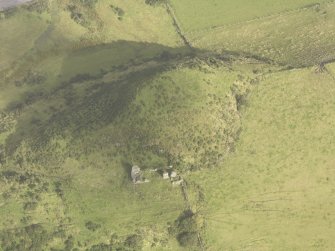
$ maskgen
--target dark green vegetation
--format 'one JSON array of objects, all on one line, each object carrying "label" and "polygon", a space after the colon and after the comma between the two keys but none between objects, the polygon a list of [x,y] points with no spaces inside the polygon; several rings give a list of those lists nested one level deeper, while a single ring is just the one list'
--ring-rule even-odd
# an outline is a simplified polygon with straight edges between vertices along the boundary
[{"label": "dark green vegetation", "polygon": [[[259,0],[253,5],[243,0],[232,2],[225,1],[73,0],[41,1],[0,12],[0,250],[247,250],[330,250],[334,248],[333,188],[335,99],[334,32],[334,2],[315,3],[309,0],[289,1],[285,6],[271,0]],[[161,173],[171,165],[185,181],[178,187],[161,178]],[[140,166],[149,183],[133,185],[129,172],[134,164]],[[220,9],[243,10],[221,15]],[[193,18],[199,10],[210,18]]]}]

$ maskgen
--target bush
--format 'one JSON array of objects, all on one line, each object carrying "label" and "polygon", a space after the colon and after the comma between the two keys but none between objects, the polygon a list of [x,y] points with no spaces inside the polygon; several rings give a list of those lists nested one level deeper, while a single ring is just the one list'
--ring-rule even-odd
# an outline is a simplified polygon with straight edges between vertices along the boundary
[{"label": "bush", "polygon": [[145,0],[145,3],[152,6],[165,3],[167,1],[165,0]]},{"label": "bush", "polygon": [[14,101],[10,103],[9,103],[7,107],[6,106],[6,111],[9,112],[20,112],[24,107],[24,103],[20,101]]},{"label": "bush", "polygon": [[61,187],[62,183],[61,185],[61,182],[57,181],[56,183],[55,181],[55,191],[58,196],[62,198],[63,198],[64,194],[64,192],[62,188]]},{"label": "bush", "polygon": [[72,77],[68,82],[69,83],[76,83],[92,80],[96,79],[97,78],[87,73],[81,73],[83,74],[78,74]]},{"label": "bush", "polygon": [[49,9],[48,2],[49,1],[41,0],[34,1],[28,4],[24,5],[22,5],[22,9],[23,8],[27,10],[32,12],[33,11],[37,11],[35,12],[41,13],[47,11]]},{"label": "bush", "polygon": [[90,251],[109,251],[116,250],[112,248],[112,245],[105,244],[103,243],[99,243],[101,244],[97,244],[90,247],[91,248],[87,250]]},{"label": "bush", "polygon": [[184,233],[180,233],[177,237],[177,239],[179,243],[182,247],[194,247],[198,246],[198,240],[197,233],[195,232],[182,232]]},{"label": "bush", "polygon": [[70,235],[64,243],[65,247],[64,251],[65,250],[66,251],[71,251],[74,246],[74,239],[72,235]]},{"label": "bush", "polygon": [[34,202],[26,202],[24,205],[24,210],[32,210],[36,209],[37,205],[37,202],[33,201]]},{"label": "bush", "polygon": [[86,228],[91,231],[95,231],[101,227],[101,225],[93,222],[91,221],[89,221],[85,223]]},{"label": "bush", "polygon": [[96,5],[97,0],[80,0],[80,2],[84,5],[91,7],[94,7],[95,3]]},{"label": "bush", "polygon": [[190,210],[185,210],[178,218],[170,229],[170,234],[175,235],[180,245],[184,247],[194,247],[198,246],[198,239],[197,234],[198,228],[196,219],[196,215]]},{"label": "bush", "polygon": [[48,233],[41,225],[37,224],[33,224],[23,228],[18,228],[11,230],[1,231],[0,234],[1,250],[11,251],[24,250],[45,250],[44,248],[47,243],[50,239],[50,235]]},{"label": "bush", "polygon": [[139,235],[134,234],[127,237],[124,244],[129,248],[132,250],[142,250],[143,244],[143,240],[141,236]]},{"label": "bush", "polygon": [[112,5],[110,5],[110,6],[115,14],[117,15],[119,20],[122,20],[122,16],[123,17],[125,13],[124,10],[119,7]]}]

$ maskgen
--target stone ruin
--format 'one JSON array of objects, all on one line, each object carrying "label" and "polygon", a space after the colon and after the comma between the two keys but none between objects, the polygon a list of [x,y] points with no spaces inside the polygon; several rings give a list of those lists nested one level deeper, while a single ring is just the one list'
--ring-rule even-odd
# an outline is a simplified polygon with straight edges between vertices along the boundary
[{"label": "stone ruin", "polygon": [[150,181],[144,178],[143,177],[141,169],[136,165],[132,167],[131,173],[131,177],[134,184],[137,184],[146,183]]}]

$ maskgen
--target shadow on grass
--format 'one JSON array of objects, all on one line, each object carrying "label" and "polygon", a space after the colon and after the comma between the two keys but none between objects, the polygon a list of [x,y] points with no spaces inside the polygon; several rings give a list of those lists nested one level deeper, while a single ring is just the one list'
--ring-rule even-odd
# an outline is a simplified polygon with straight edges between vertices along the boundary
[{"label": "shadow on grass", "polygon": [[[61,72],[59,84],[52,91],[31,91],[22,96],[20,100],[13,101],[7,108],[7,112],[16,112],[21,114],[17,123],[15,132],[8,137],[6,143],[7,154],[12,154],[24,139],[34,142],[34,147],[39,148],[44,147],[53,136],[63,136],[66,132],[74,137],[78,135],[84,130],[96,130],[113,122],[120,114],[126,110],[138,91],[147,80],[186,59],[193,57],[198,53],[186,47],[176,48],[167,47],[158,44],[123,41],[118,41],[113,43],[74,51],[64,60]],[[120,79],[104,82],[102,77],[107,74],[123,74]],[[82,85],[86,90],[82,93],[76,93],[74,86]],[[65,98],[65,105],[57,107],[52,103]],[[47,110],[43,116],[36,111]]]}]

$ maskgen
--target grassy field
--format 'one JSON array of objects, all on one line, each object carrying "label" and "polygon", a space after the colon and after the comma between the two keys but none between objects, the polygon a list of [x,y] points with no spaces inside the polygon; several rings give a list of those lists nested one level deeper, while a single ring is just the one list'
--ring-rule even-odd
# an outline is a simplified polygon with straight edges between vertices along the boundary
[{"label": "grassy field", "polygon": [[208,242],[209,250],[220,250],[220,246],[228,250],[331,250],[335,245],[333,237],[334,233],[333,195],[334,187],[333,171],[335,150],[333,142],[335,138],[334,129],[334,80],[326,74],[316,74],[311,68],[269,75],[263,83],[253,90],[242,120],[243,128],[235,153],[231,155],[222,168],[218,168],[209,172],[200,172],[190,178],[203,187],[206,195],[206,205],[202,212],[208,220]]},{"label": "grassy field", "polygon": [[[119,91],[132,91],[132,84],[127,89],[121,86],[132,79],[127,77],[133,71],[140,71],[155,66],[150,75],[141,77],[141,81],[155,73],[156,67],[163,69],[164,57],[171,57],[171,65],[174,59],[190,52],[177,48],[181,43],[164,8],[147,6],[142,0],[129,3],[121,1],[101,1],[92,7],[86,6],[81,1],[52,1],[46,6],[38,2],[33,7],[23,6],[16,10],[1,13],[0,28],[2,42],[1,57],[0,105],[1,109],[0,148],[1,163],[0,238],[0,250],[51,250],[70,250],[75,247],[81,250],[97,250],[119,246],[123,250],[173,250],[181,250],[176,239],[171,237],[168,228],[186,208],[179,188],[173,188],[171,184],[152,174],[147,175],[151,180],[150,186],[134,187],[129,177],[129,170],[121,160],[124,156],[113,149],[109,151],[110,144],[104,144],[105,152],[98,154],[103,138],[99,138],[100,132],[95,133],[95,144],[87,140],[94,130],[86,128],[81,134],[83,139],[53,135],[38,133],[48,129],[47,123],[56,123],[55,128],[72,133],[76,129],[71,122],[75,123],[82,119],[75,115],[68,125],[67,116],[73,116],[74,105],[84,117],[89,127],[99,125],[99,118],[92,113],[99,112],[98,108],[91,110],[93,103],[85,105],[85,97],[94,101],[94,89],[97,84],[101,94],[116,82],[116,88],[109,89],[122,97],[127,96]],[[5,160],[3,154],[10,145],[15,149],[20,145],[13,157]],[[102,104],[120,107],[102,95]],[[37,144],[30,145],[30,140],[44,143],[45,148],[36,149]],[[93,149],[92,154],[86,156],[85,149]],[[162,162],[154,155],[152,161]],[[71,145],[71,140],[77,141],[78,145]],[[127,80],[117,82],[120,77]],[[107,128],[105,132],[114,133]]]},{"label": "grassy field", "polygon": [[[129,61],[158,56],[165,50],[172,50],[183,44],[171,24],[171,19],[162,7],[153,8],[138,0],[128,4],[121,1],[99,1],[94,7],[76,0],[64,1],[55,2],[35,1],[37,4],[30,8],[23,6],[15,10],[3,12],[0,21],[1,41],[0,55],[1,59],[0,68],[1,86],[5,86],[0,102],[3,108],[6,99],[13,97],[14,100],[23,95],[18,89],[12,86],[37,68],[42,70],[39,73],[46,71],[48,78],[42,88],[48,88],[52,85],[58,84],[64,80],[56,78],[60,75],[68,78],[79,73],[95,73],[103,68],[110,69],[110,67],[122,65]],[[122,10],[122,18],[115,14],[111,6],[117,7]],[[101,64],[96,66],[96,62],[101,60]],[[76,15],[82,18],[76,20]],[[70,8],[76,6],[75,10]],[[138,13],[138,9],[143,10]]]},{"label": "grassy field", "polygon": [[[0,56],[1,60],[0,67],[0,71],[5,69],[11,65],[14,62],[24,56],[24,54],[34,47],[34,43],[37,38],[46,30],[48,18],[43,16],[39,16],[35,14],[32,14],[26,11],[22,11],[13,18],[6,19],[0,20],[0,32],[1,30],[0,42],[1,46],[0,51]],[[23,36],[25,39],[24,44],[21,39]]]},{"label": "grassy field", "polygon": [[[331,1],[322,1],[317,4],[311,0],[279,1],[262,0],[252,1],[174,1],[168,1],[173,10],[160,1],[80,0],[37,1],[0,13],[0,159],[0,250],[104,251],[173,250],[332,250],[335,246],[334,240],[333,187],[335,103],[334,25],[335,4]],[[130,174],[132,165],[139,165],[150,182],[142,185],[133,185]],[[185,181],[182,186],[172,186],[171,181],[162,179],[162,173],[170,165]]]},{"label": "grassy field", "polygon": [[[51,237],[42,244],[55,248],[64,248],[66,240],[73,237],[78,243],[77,248],[89,248],[95,245],[109,244],[111,235],[116,232],[118,243],[126,242],[128,236],[135,233],[143,239],[142,249],[173,250],[182,249],[168,231],[186,207],[179,187],[173,188],[169,182],[163,181],[159,175],[147,174],[152,183],[134,188],[129,179],[129,165],[136,163],[144,168],[161,168],[172,163],[180,163],[175,167],[181,172],[211,165],[225,158],[240,127],[240,122],[232,89],[236,95],[244,95],[249,87],[268,66],[257,61],[229,63],[221,59],[191,57],[186,55],[177,62],[173,58],[183,57],[183,49],[169,54],[173,61],[156,59],[146,67],[139,67],[136,63],[125,68],[106,68],[105,73],[81,65],[79,70],[67,72],[73,75],[91,70],[88,76],[73,78],[62,76],[71,80],[53,90],[51,97],[48,93],[49,88],[39,96],[22,103],[22,107],[9,106],[5,111],[10,114],[20,110],[20,116],[16,117],[15,132],[10,134],[7,130],[13,130],[13,125],[2,134],[8,157],[4,169],[38,173],[43,184],[33,180],[27,184],[19,185],[14,181],[3,180],[5,194],[12,190],[18,195],[4,199],[3,211],[12,211],[11,221],[1,222],[6,230],[9,223],[17,230],[38,223]],[[74,53],[69,59],[80,56],[94,60],[100,55],[112,52],[111,47],[99,48]],[[2,237],[5,248],[22,238],[22,233],[13,231],[2,236],[10,236],[12,243]],[[27,79],[23,79],[24,84],[12,88],[33,91]],[[144,46],[153,55],[157,55],[156,47]],[[36,91],[48,83],[48,79],[36,86]],[[58,226],[63,226],[61,235],[56,234]],[[13,96],[7,99],[13,102]],[[46,71],[48,66],[40,69]]]},{"label": "grassy field", "polygon": [[225,0],[220,0],[204,1],[198,0],[194,1],[188,0],[171,0],[171,4],[175,10],[177,16],[180,21],[186,33],[199,30],[204,30],[219,26],[236,23],[271,15],[282,12],[288,11],[293,9],[302,8],[306,6],[315,4],[327,1],[303,0],[292,1],[288,0],[281,1],[265,0],[256,0],[252,1],[238,0],[233,1]]},{"label": "grassy field", "polygon": [[[248,53],[273,60],[277,62],[295,67],[308,66],[320,63],[334,58],[334,19],[335,3],[321,4],[317,9],[312,8],[296,11],[255,20],[218,29],[204,31],[192,34],[190,38],[194,46],[202,48],[210,48],[218,51],[225,50]],[[275,24],[276,30],[272,30]]]}]

